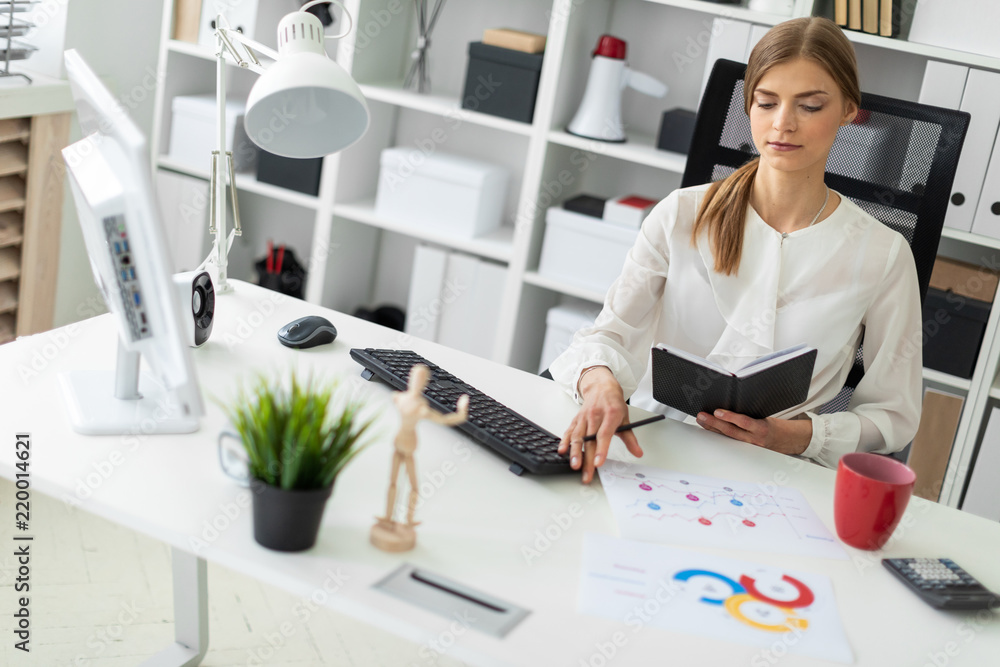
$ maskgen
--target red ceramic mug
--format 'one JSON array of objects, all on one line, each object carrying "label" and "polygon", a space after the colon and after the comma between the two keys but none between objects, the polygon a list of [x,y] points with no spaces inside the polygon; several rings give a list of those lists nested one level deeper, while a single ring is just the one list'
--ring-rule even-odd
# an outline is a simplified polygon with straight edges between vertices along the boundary
[{"label": "red ceramic mug", "polygon": [[873,550],[883,548],[902,517],[913,490],[916,476],[912,469],[895,459],[870,453],[851,453],[843,456],[839,462],[835,486],[834,503],[834,515],[837,534],[845,543],[858,549]]}]

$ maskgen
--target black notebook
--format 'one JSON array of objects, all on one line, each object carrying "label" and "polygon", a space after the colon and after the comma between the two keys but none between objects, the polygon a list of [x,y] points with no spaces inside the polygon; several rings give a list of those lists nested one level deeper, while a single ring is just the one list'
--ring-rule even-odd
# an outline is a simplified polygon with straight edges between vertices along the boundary
[{"label": "black notebook", "polygon": [[764,356],[733,372],[698,356],[666,345],[658,345],[652,349],[652,374],[653,396],[659,402],[693,416],[701,412],[711,413],[717,409],[723,409],[761,419],[802,403],[806,400],[817,353],[816,348],[800,345]]}]

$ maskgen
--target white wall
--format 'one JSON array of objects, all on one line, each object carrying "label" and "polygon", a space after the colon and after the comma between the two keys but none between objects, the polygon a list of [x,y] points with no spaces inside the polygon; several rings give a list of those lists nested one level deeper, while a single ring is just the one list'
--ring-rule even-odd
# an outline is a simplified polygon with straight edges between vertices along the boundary
[{"label": "white wall", "polygon": [[[156,71],[163,6],[163,0],[45,0],[38,11],[48,8],[59,9],[64,17],[66,49],[75,48],[105,82],[146,136],[150,135],[152,128]],[[67,188],[65,196],[54,325],[59,326],[91,316],[103,310],[103,303],[93,282],[71,196]],[[57,44],[47,46],[45,56],[39,59],[39,68],[60,66],[61,50]],[[72,143],[81,136],[75,121],[69,138]]]}]

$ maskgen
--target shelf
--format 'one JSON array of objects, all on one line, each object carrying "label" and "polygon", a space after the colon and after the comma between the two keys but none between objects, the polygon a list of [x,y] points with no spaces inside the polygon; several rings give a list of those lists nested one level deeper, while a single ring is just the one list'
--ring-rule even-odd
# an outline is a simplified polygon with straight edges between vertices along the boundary
[{"label": "shelf", "polygon": [[18,142],[9,142],[5,143],[0,143],[0,176],[21,175],[26,173],[27,169],[27,164],[28,150],[25,144]]},{"label": "shelf", "polygon": [[458,122],[466,122],[526,136],[531,134],[533,125],[461,108],[459,98],[429,94],[421,94],[405,89],[400,84],[360,84],[361,91],[367,99],[377,101],[453,119]]},{"label": "shelf", "polygon": [[[902,39],[885,37],[861,31],[843,30],[844,34],[853,42],[912,54],[938,60],[943,60],[991,70],[1000,70],[1000,58],[931,45],[912,42]],[[732,19],[767,25],[775,25],[793,17],[749,10],[742,7],[699,0],[644,0],[651,3],[691,10]]]},{"label": "shelf", "polygon": [[925,367],[923,370],[923,376],[924,380],[963,391],[969,391],[971,387],[971,380],[959,377],[931,369]]},{"label": "shelf", "polygon": [[914,42],[850,30],[844,30],[844,34],[854,43],[870,45],[875,47],[898,51],[934,59],[948,61],[985,69],[1000,70],[1000,58]]},{"label": "shelf", "polygon": [[685,9],[716,15],[721,17],[768,25],[774,25],[790,19],[791,15],[776,14],[750,10],[744,7],[728,4],[723,4],[698,0],[646,0],[647,2]]},{"label": "shelf", "polygon": [[686,156],[682,154],[656,149],[654,136],[636,132],[628,132],[628,141],[624,143],[612,143],[576,136],[563,131],[554,130],[549,132],[548,138],[551,143],[580,149],[585,151],[634,163],[650,166],[672,172],[683,174],[686,163]]},{"label": "shelf", "polygon": [[540,274],[536,271],[530,271],[525,273],[524,278],[525,283],[540,287],[566,295],[579,298],[599,304],[603,304],[606,295],[600,292],[548,277]]},{"label": "shelf", "polygon": [[8,247],[9,248],[0,248],[0,281],[10,280],[19,277],[20,273],[20,252],[16,249]]},{"label": "shelf", "polygon": [[6,343],[15,340],[15,315],[9,314],[0,314],[0,344]]},{"label": "shelf", "polygon": [[974,245],[993,248],[1000,249],[1000,239],[995,238],[963,231],[947,227],[943,227],[942,232],[942,237],[956,240]]},{"label": "shelf", "polygon": [[23,229],[22,214],[10,212],[0,213],[0,247],[20,244],[23,238]]},{"label": "shelf", "polygon": [[456,250],[508,263],[512,257],[514,228],[510,226],[502,226],[488,235],[471,239],[463,239],[423,229],[408,223],[385,219],[376,214],[373,199],[349,204],[334,205],[333,212],[335,216],[405,235],[414,238],[438,244]]},{"label": "shelf", "polygon": [[[247,174],[236,173],[236,186],[238,190],[257,194],[314,210],[318,208],[318,197],[301,193],[274,185],[258,182],[254,176]],[[189,176],[202,179],[207,181],[210,175],[207,170],[195,169],[181,163],[172,160],[165,156],[161,156],[158,160],[159,167]]]},{"label": "shelf", "polygon": [[995,383],[991,388],[989,392],[989,397],[993,399],[1000,399],[1000,387]]},{"label": "shelf", "polygon": [[[213,62],[216,62],[216,56],[213,51],[199,44],[172,39],[168,43],[167,47],[169,51],[191,56]],[[230,59],[227,59],[227,64],[237,67],[239,66]]]},{"label": "shelf", "polygon": [[0,314],[15,311],[18,304],[18,291],[16,283],[11,281],[0,282]]},{"label": "shelf", "polygon": [[0,177],[0,212],[12,210],[23,209],[25,205],[25,184],[23,179],[17,176],[9,176],[7,177]]},{"label": "shelf", "polygon": [[8,119],[0,120],[0,143],[14,141],[24,141],[28,139],[30,135],[30,120],[25,118],[18,118],[14,119]]}]

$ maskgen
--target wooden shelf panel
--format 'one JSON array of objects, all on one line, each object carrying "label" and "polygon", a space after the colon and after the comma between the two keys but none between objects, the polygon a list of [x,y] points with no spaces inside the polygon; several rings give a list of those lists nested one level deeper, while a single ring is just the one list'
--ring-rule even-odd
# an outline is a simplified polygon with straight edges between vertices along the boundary
[{"label": "wooden shelf panel", "polygon": [[531,135],[533,125],[462,108],[459,98],[432,94],[420,94],[406,89],[396,82],[389,84],[361,84],[360,88],[367,99],[395,105],[404,108],[411,109],[525,136]]},{"label": "wooden shelf panel", "polygon": [[343,218],[441,245],[456,250],[504,262],[509,262],[513,252],[513,226],[501,226],[491,234],[471,239],[463,239],[420,228],[402,221],[391,220],[381,217],[376,213],[373,199],[354,203],[334,205],[333,215]]},{"label": "wooden shelf panel", "polygon": [[971,380],[955,376],[924,367],[923,370],[923,376],[924,380],[955,389],[968,392],[971,387]]},{"label": "wooden shelf panel", "polygon": [[[298,192],[278,186],[257,181],[254,175],[243,173],[236,173],[236,186],[238,190],[260,194],[278,200],[316,210],[319,203],[318,197]],[[208,170],[194,169],[182,163],[172,160],[166,156],[159,156],[158,167],[204,180],[211,178]],[[228,178],[226,187],[228,191]]]},{"label": "wooden shelf panel", "polygon": [[942,237],[951,239],[978,246],[1000,249],[1000,239],[995,238],[946,227],[942,228]]},{"label": "wooden shelf panel", "polygon": [[549,142],[635,163],[650,166],[671,172],[683,174],[686,164],[686,156],[678,153],[657,149],[654,136],[636,132],[628,132],[628,141],[624,143],[612,143],[576,136],[563,131],[554,130],[549,132],[548,138]]},{"label": "wooden shelf panel", "polygon": [[15,330],[16,320],[13,314],[8,313],[6,314],[0,314],[0,344],[6,343],[15,339]]},{"label": "wooden shelf panel", "polygon": [[0,120],[0,143],[12,141],[26,141],[30,135],[30,120],[26,118],[9,118]]},{"label": "wooden shelf panel", "polygon": [[525,273],[524,278],[524,282],[529,284],[562,294],[579,298],[598,304],[603,304],[605,295],[595,290],[583,287],[580,287],[568,282],[555,279],[540,274],[536,271],[530,271]]},{"label": "wooden shelf panel", "polygon": [[4,248],[0,248],[0,281],[10,280],[16,278],[20,275],[20,253],[17,248],[8,247]]},{"label": "wooden shelf panel", "polygon": [[17,308],[18,300],[18,284],[14,281],[5,281],[0,283],[0,314],[12,312]]},{"label": "wooden shelf panel", "polygon": [[25,205],[25,184],[23,179],[18,176],[7,176],[5,177],[0,177],[0,212],[12,210],[23,209]]},{"label": "wooden shelf panel", "polygon": [[23,215],[19,212],[8,211],[0,214],[0,247],[20,244],[23,239]]},{"label": "wooden shelf panel", "polygon": [[775,25],[793,17],[787,15],[775,14],[751,10],[737,5],[711,2],[700,0],[646,0],[647,2],[697,11],[731,19],[767,25]]},{"label": "wooden shelf panel", "polygon": [[26,173],[28,164],[28,150],[26,145],[20,142],[8,142],[6,143],[0,143],[0,176],[18,175]]}]

